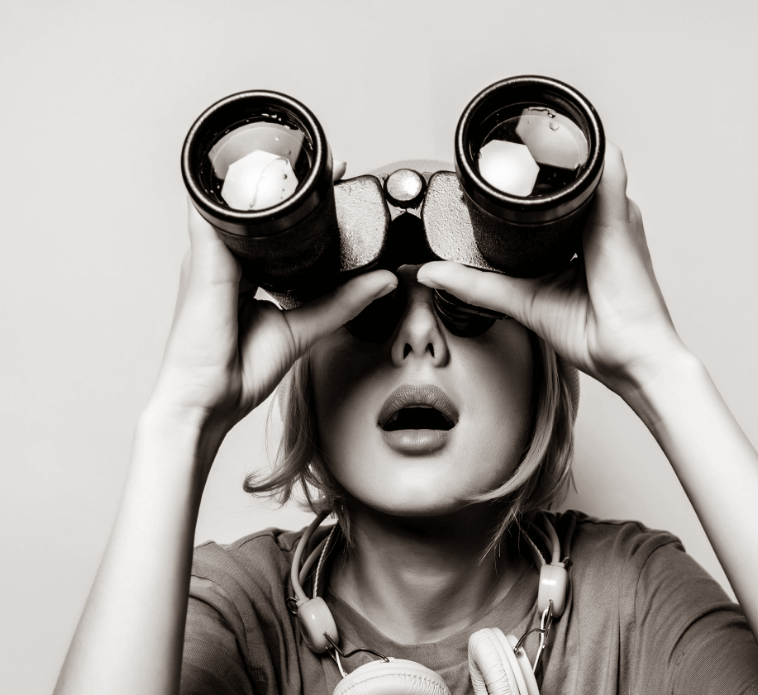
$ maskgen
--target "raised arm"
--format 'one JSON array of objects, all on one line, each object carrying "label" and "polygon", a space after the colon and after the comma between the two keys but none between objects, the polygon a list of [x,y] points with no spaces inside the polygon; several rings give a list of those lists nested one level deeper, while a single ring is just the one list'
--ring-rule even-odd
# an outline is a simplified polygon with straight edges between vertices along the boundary
[{"label": "raised arm", "polygon": [[675,330],[653,271],[639,209],[626,196],[626,174],[620,150],[609,142],[603,176],[584,236],[584,264],[560,274],[537,279],[518,279],[479,271],[449,262],[430,263],[419,271],[418,280],[432,287],[446,289],[465,301],[511,315],[548,341],[561,356],[620,395],[644,421],[664,451],[687,493],[746,615],[754,635],[758,636],[758,595],[754,589],[758,572],[758,455],[737,424],[701,362],[685,347]]},{"label": "raised arm", "polygon": [[330,295],[297,310],[282,312],[271,303],[253,300],[254,289],[240,296],[240,268],[211,227],[190,207],[191,249],[183,263],[179,295],[172,328],[154,392],[138,423],[127,480],[110,540],[55,689],[56,695],[174,694],[179,691],[181,660],[195,525],[203,488],[219,445],[228,431],[271,393],[293,362],[315,342],[358,314],[371,300],[393,290],[398,280],[388,271],[378,271],[355,278]]}]

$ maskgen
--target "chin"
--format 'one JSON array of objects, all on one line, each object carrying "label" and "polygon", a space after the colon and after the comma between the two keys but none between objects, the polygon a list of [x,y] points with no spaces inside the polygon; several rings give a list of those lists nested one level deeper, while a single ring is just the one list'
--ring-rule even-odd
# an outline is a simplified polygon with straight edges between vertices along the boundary
[{"label": "chin", "polygon": [[343,484],[348,493],[362,504],[383,514],[401,517],[428,517],[443,516],[460,510],[470,504],[468,497],[472,490],[467,481],[455,479],[448,467],[438,460],[426,460],[422,457],[409,457],[399,465],[397,460],[379,462],[374,459],[371,473],[352,475]]},{"label": "chin", "polygon": [[472,498],[496,488],[515,471],[518,459],[518,448],[509,446],[478,446],[468,438],[460,441],[453,440],[443,450],[424,455],[402,455],[385,448],[381,440],[377,441],[364,431],[364,436],[343,440],[341,451],[326,458],[332,474],[349,495],[362,504],[383,514],[406,517],[433,517],[455,513],[472,504]]},{"label": "chin", "polygon": [[418,494],[408,494],[403,491],[393,491],[384,495],[380,500],[370,499],[361,500],[364,504],[381,513],[390,516],[405,518],[418,518],[441,517],[458,511],[468,505],[466,501],[428,495],[422,499]]}]

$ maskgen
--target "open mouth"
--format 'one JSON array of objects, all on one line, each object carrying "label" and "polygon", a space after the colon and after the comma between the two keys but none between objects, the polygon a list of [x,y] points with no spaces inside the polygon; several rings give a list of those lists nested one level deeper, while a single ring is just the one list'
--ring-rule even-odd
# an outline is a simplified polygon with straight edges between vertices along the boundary
[{"label": "open mouth", "polygon": [[450,430],[456,425],[438,409],[428,405],[411,405],[395,411],[383,425],[382,429],[386,431],[409,430]]},{"label": "open mouth", "polygon": [[459,421],[459,413],[454,403],[441,388],[433,384],[404,384],[397,388],[389,395],[378,414],[377,425],[380,429],[385,443],[393,450],[404,456],[428,456],[440,451],[447,445],[451,431]]},{"label": "open mouth", "polygon": [[394,432],[400,430],[434,430],[449,431],[457,424],[459,417],[457,409],[451,400],[442,389],[433,384],[407,384],[401,386],[391,393],[385,402],[378,417],[378,426],[386,432]]}]

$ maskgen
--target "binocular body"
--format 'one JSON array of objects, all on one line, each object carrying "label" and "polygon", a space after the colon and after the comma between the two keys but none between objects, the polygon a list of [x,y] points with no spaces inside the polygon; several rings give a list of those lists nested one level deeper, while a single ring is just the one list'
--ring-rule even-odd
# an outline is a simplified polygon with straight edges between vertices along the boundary
[{"label": "binocular body", "polygon": [[[219,101],[202,114],[187,135],[182,155],[182,172],[190,197],[202,216],[211,223],[240,262],[246,278],[271,293],[285,308],[292,308],[321,295],[359,272],[433,260],[452,260],[479,269],[532,278],[565,268],[581,250],[581,231],[603,168],[604,136],[601,121],[588,101],[573,88],[550,78],[525,76],[506,79],[483,90],[465,109],[455,134],[455,171],[420,172],[406,168],[378,176],[367,175],[332,183],[332,156],[322,126],[306,106],[283,94],[263,91],[242,92]],[[246,203],[230,205],[232,185],[238,180],[276,189],[272,203],[260,209]],[[235,160],[248,167],[247,173],[235,171]],[[524,181],[534,189],[524,196]],[[297,180],[295,191],[285,188]]]}]

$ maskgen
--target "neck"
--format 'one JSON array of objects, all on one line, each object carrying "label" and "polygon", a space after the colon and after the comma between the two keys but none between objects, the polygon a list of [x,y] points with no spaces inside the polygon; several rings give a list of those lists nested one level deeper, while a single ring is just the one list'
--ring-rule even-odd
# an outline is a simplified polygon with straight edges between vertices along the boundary
[{"label": "neck", "polygon": [[371,622],[382,634],[399,643],[414,644],[439,641],[473,624],[492,610],[505,596],[528,564],[517,555],[508,555],[505,542],[499,553],[482,557],[498,520],[497,510],[491,505],[475,505],[442,517],[426,518],[401,518],[380,513],[353,501],[349,510],[354,541],[343,562],[334,562],[330,584],[331,591]]}]

